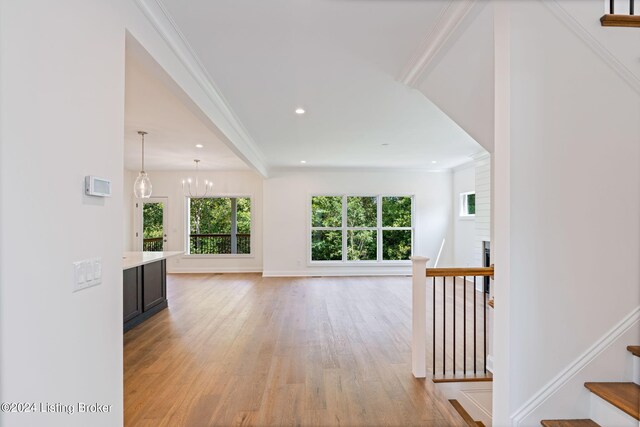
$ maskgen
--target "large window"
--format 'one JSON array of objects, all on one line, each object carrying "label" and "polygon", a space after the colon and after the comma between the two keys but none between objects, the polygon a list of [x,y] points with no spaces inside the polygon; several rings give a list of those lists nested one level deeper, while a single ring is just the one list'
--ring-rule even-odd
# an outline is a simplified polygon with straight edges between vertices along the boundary
[{"label": "large window", "polygon": [[370,261],[407,261],[411,255],[413,230],[412,211],[412,196],[312,196],[311,201],[311,261],[340,261],[347,262]]},{"label": "large window", "polygon": [[249,197],[215,197],[213,198],[188,198],[188,204],[189,232],[188,253],[201,255],[244,254],[250,254],[251,212],[251,202]]}]

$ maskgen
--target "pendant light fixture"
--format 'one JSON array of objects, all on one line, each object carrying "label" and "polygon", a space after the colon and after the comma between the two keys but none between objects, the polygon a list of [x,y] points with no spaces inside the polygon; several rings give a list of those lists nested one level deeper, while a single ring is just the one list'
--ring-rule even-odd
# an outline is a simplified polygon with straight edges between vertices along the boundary
[{"label": "pendant light fixture", "polygon": [[199,166],[200,160],[198,159],[194,159],[195,164],[196,168],[195,178],[190,177],[182,180],[183,193],[185,197],[196,198],[205,198],[209,192],[212,188],[213,184],[212,181],[204,180],[204,187],[200,195],[200,191]]},{"label": "pendant light fixture", "polygon": [[152,191],[152,186],[149,178],[147,174],[144,169],[144,136],[148,133],[144,131],[138,131],[138,134],[141,135],[142,149],[142,165],[141,170],[134,184],[134,193],[137,198],[150,198]]}]

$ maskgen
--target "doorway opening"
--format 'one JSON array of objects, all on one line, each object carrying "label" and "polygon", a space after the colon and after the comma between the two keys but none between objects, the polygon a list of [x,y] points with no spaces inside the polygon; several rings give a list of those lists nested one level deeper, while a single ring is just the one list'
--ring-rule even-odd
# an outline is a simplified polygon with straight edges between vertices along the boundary
[{"label": "doorway opening", "polygon": [[141,202],[141,230],[138,234],[142,251],[149,252],[160,252],[166,250],[167,240],[167,201],[163,198],[151,198]]}]

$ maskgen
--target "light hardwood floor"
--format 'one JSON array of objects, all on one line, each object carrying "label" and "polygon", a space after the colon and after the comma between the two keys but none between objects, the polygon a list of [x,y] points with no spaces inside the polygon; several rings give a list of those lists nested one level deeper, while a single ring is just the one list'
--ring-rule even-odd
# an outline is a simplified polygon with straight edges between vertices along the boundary
[{"label": "light hardwood floor", "polygon": [[377,278],[264,278],[256,274],[198,275],[168,275],[169,308],[124,335],[125,426],[264,426],[277,425],[312,426],[465,426],[465,422],[437,392],[432,382],[413,378],[410,365],[411,281],[409,277]]}]

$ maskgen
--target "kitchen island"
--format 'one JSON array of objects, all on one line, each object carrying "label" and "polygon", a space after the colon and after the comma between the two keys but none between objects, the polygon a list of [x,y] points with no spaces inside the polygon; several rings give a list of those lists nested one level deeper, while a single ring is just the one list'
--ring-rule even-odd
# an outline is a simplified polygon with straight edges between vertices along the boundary
[{"label": "kitchen island", "polygon": [[166,295],[166,258],[180,255],[184,252],[176,251],[169,252],[125,252],[123,256],[123,326],[125,332],[167,307],[168,303]]}]

